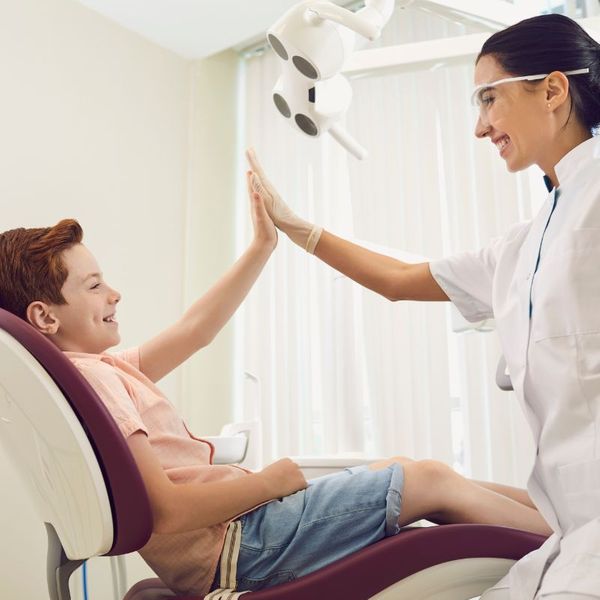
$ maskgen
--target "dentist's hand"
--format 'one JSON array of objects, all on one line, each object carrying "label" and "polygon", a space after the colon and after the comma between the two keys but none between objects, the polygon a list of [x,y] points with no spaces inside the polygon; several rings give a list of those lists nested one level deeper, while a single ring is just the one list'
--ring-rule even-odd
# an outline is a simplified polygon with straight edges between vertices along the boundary
[{"label": "dentist's hand", "polygon": [[258,193],[263,200],[266,209],[274,224],[294,242],[313,255],[322,232],[322,228],[306,221],[297,216],[282,199],[274,187],[266,177],[253,149],[248,149],[245,154],[253,172],[250,181],[253,192]]},{"label": "dentist's hand", "polygon": [[269,465],[256,474],[263,479],[266,484],[269,492],[273,499],[290,495],[298,491],[306,488],[308,484],[299,466],[289,458],[283,458]]},{"label": "dentist's hand", "polygon": [[273,251],[277,244],[278,238],[277,230],[265,207],[264,201],[260,194],[253,191],[251,183],[252,171],[246,172],[248,195],[251,207],[251,215],[254,232],[254,241],[260,246]]}]

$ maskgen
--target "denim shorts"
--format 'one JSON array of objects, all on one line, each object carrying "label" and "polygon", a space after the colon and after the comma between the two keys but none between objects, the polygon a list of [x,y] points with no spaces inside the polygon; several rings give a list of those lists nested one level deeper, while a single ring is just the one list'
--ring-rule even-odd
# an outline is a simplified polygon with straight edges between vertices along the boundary
[{"label": "denim shorts", "polygon": [[241,540],[237,566],[237,590],[254,591],[290,581],[319,569],[399,531],[398,519],[400,514],[404,475],[402,465],[395,463],[379,471],[370,470],[367,466],[359,466],[309,481],[308,487],[290,496],[272,501],[241,517]]}]

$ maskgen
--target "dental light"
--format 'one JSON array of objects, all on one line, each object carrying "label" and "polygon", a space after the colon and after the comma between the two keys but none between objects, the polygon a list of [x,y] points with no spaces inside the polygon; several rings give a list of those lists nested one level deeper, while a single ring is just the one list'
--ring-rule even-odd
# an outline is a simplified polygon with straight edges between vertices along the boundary
[{"label": "dental light", "polygon": [[273,101],[278,111],[291,125],[310,137],[317,137],[327,132],[348,151],[359,159],[366,158],[367,152],[340,124],[351,102],[352,89],[348,81],[340,72],[354,48],[357,34],[372,41],[378,38],[394,9],[395,0],[365,0],[365,7],[355,13],[332,3],[316,0],[307,0],[291,8],[267,31],[268,42],[281,61],[283,70],[273,90]]}]

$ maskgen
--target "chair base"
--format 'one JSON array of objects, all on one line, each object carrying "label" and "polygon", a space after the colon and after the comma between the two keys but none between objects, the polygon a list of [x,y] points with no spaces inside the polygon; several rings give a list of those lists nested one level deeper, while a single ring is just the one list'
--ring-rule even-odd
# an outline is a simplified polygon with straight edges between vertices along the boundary
[{"label": "chair base", "polygon": [[69,580],[72,573],[85,561],[81,560],[71,560],[66,557],[64,550],[53,526],[49,523],[45,523],[48,539],[47,564],[47,581],[50,600],[71,600],[69,585]]}]

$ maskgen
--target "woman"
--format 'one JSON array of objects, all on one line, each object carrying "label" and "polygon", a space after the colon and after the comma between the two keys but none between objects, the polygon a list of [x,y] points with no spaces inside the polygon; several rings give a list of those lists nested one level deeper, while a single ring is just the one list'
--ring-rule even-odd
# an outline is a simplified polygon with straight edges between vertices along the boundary
[{"label": "woman", "polygon": [[544,172],[550,195],[539,212],[530,222],[519,223],[479,252],[466,253],[429,263],[408,264],[365,250],[295,216],[266,178],[252,151],[248,155],[253,174],[253,187],[263,198],[274,223],[296,243],[357,282],[392,300],[452,301],[470,322],[494,317],[517,398],[523,407],[537,446],[535,464],[527,485],[530,498],[554,532],[542,547],[519,561],[503,580],[481,597],[487,599],[600,598],[600,309],[600,142],[592,134],[600,125],[600,45],[575,22],[559,14],[530,18],[489,37],[476,60],[474,100],[481,109],[474,134],[495,144],[509,171],[518,171],[536,163]]}]

